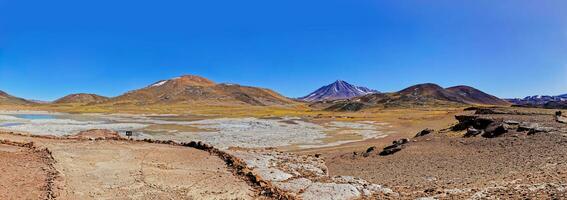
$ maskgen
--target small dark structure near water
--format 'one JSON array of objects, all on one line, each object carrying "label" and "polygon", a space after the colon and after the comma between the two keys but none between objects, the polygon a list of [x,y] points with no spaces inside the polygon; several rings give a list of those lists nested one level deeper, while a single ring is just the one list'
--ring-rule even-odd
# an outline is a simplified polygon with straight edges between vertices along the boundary
[{"label": "small dark structure near water", "polygon": [[133,136],[133,132],[131,131],[126,131],[125,133],[128,138],[132,137]]}]

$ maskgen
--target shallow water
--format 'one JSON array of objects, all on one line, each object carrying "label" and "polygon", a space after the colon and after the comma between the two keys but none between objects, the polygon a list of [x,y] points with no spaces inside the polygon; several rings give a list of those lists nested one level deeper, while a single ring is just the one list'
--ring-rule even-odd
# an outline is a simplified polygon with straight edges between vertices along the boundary
[{"label": "shallow water", "polygon": [[44,119],[56,119],[56,117],[55,115],[45,114],[17,114],[13,115],[13,116],[18,118],[31,120]]},{"label": "shallow water", "polygon": [[0,123],[0,127],[6,127],[17,126],[25,124],[23,123],[3,123],[5,124]]}]

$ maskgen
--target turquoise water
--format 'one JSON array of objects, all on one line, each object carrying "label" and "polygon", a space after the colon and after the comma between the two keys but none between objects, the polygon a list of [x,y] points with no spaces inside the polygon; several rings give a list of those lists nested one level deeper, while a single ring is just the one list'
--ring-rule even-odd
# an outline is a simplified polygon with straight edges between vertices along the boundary
[{"label": "turquoise water", "polygon": [[12,115],[18,118],[26,119],[30,120],[45,119],[55,119],[57,118],[53,115],[45,114],[15,114],[17,115]]}]

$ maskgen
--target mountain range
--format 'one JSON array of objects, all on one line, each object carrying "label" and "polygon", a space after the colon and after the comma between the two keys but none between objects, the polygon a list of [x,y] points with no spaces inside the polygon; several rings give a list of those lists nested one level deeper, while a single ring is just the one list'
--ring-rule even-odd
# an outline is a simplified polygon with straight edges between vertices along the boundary
[{"label": "mountain range", "polygon": [[107,104],[123,104],[128,103],[139,104],[151,104],[186,103],[219,104],[264,106],[292,104],[294,101],[271,90],[257,87],[243,86],[235,84],[218,84],[208,79],[202,77],[191,75],[186,75],[166,80],[162,80],[141,89],[131,91],[117,97],[111,98],[104,102]]},{"label": "mountain range", "polygon": [[511,103],[493,96],[471,87],[467,86],[458,86],[447,88],[443,88],[438,85],[431,83],[425,83],[412,86],[397,92],[389,93],[379,93],[371,94],[346,100],[339,100],[329,103],[324,103],[321,105],[314,105],[320,107],[327,107],[326,110],[335,111],[357,111],[365,108],[376,107],[382,107],[386,108],[391,107],[414,107],[437,106],[449,106],[472,105],[490,105],[507,106]]},{"label": "mountain range", "polygon": [[[281,95],[269,89],[233,84],[218,84],[208,79],[192,75],[186,75],[170,79],[158,81],[143,88],[127,92],[119,96],[110,98],[94,94],[81,93],[68,95],[49,104],[57,104],[99,105],[104,106],[132,105],[136,106],[151,105],[189,104],[194,105],[230,105],[253,106],[271,106],[294,105],[300,102]],[[385,93],[359,86],[355,86],[340,80],[323,87],[308,95],[298,99],[304,102],[308,102],[311,107],[335,111],[354,111],[369,107],[413,107],[436,106],[481,105],[490,105],[507,106],[511,103],[468,86],[459,86],[444,88],[432,83],[421,84],[412,86],[397,92]],[[31,101],[9,95],[4,92],[0,92],[0,104],[7,105],[20,105],[37,104]]]},{"label": "mountain range", "polygon": [[309,102],[313,102],[325,100],[330,100],[349,99],[355,97],[357,97],[375,93],[379,93],[378,91],[370,89],[365,87],[357,86],[350,84],[345,81],[341,80],[337,80],[337,81],[331,84],[322,87],[311,93],[305,96],[298,99]]},{"label": "mountain range", "polygon": [[100,96],[101,95],[83,93],[79,93],[77,94],[71,94],[56,100],[52,103],[61,104],[75,104],[73,103],[80,104],[84,104],[101,103],[109,99],[108,97]]},{"label": "mountain range", "polygon": [[551,109],[555,108],[559,108],[566,109],[567,107],[567,94],[563,94],[563,95],[552,96],[544,95],[538,95],[530,96],[523,98],[505,99],[510,102],[516,106],[523,107],[549,108]]}]

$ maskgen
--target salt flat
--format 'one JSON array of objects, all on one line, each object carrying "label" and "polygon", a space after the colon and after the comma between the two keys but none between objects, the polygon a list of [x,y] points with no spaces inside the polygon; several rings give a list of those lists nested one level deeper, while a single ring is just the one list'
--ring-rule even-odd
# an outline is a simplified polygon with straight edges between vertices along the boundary
[{"label": "salt flat", "polygon": [[[147,139],[172,140],[184,142],[193,141],[202,141],[221,149],[232,147],[259,148],[270,147],[283,147],[308,148],[332,146],[374,138],[385,137],[385,133],[380,129],[388,124],[383,123],[367,122],[348,122],[334,121],[322,123],[315,123],[295,117],[288,117],[269,119],[263,119],[250,117],[246,118],[222,118],[195,120],[190,121],[175,118],[175,116],[168,116],[168,120],[163,119],[162,116],[136,115],[119,115],[51,113],[30,111],[0,111],[0,129],[4,130],[30,133],[36,135],[50,135],[61,136],[72,135],[84,130],[95,129],[108,129],[117,131],[123,134],[127,131],[134,131],[134,138],[141,139]],[[156,126],[162,128],[156,129],[149,129]]]}]

